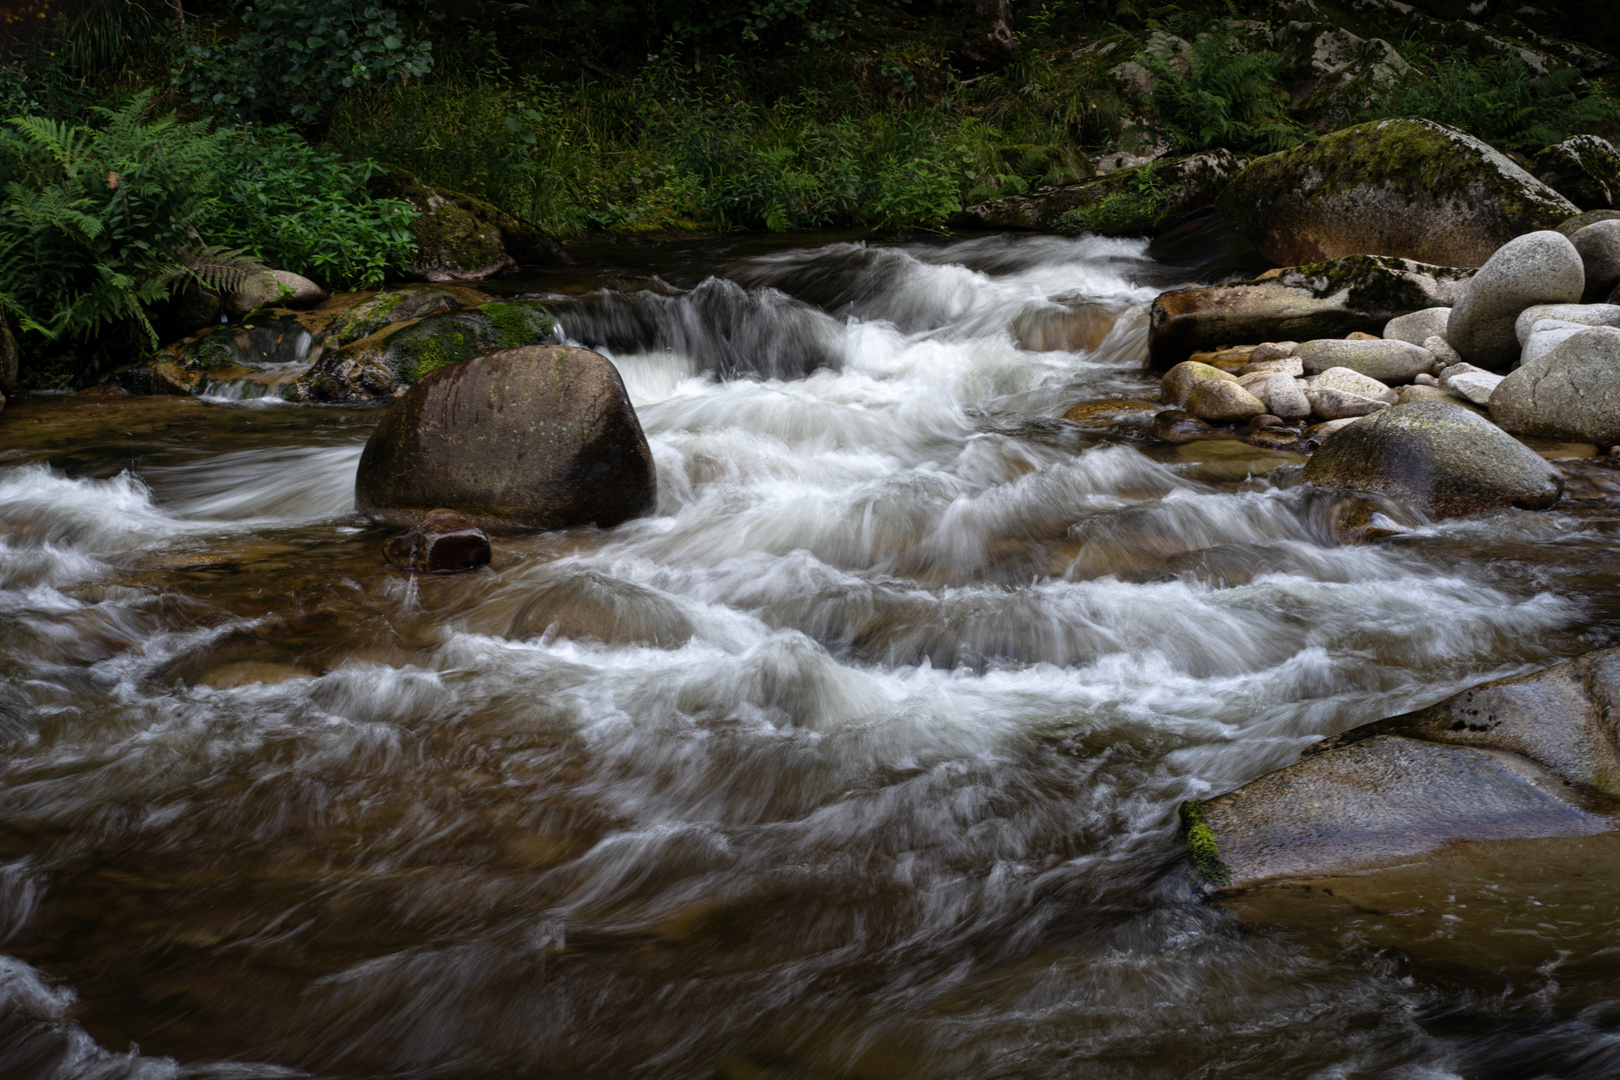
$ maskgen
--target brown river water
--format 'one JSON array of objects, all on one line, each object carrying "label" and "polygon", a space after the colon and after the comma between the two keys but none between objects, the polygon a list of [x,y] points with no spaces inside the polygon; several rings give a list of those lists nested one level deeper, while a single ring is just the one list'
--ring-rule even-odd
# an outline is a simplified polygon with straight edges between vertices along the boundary
[{"label": "brown river water", "polygon": [[1144,360],[1146,303],[1161,289],[1243,260],[1196,228],[1163,243],[1023,236],[894,246],[819,238],[611,249],[498,288],[553,296],[568,340],[603,349],[620,365],[659,465],[657,514],[622,526],[498,540],[489,570],[416,580],[383,567],[380,531],[353,514],[352,474],[376,412],[217,399],[16,399],[0,415],[0,1076],[8,1080],[330,1078],[1500,1078],[1620,1077],[1620,874],[1564,854],[1477,861],[1380,899],[1246,917],[1201,898],[1175,835],[1176,808],[1290,762],[1314,739],[1620,639],[1620,563],[1612,502],[1443,522],[1372,546],[1336,543],[1333,496],[1298,484],[1298,458],[1225,443],[1177,449],[1059,421],[1079,401],[1155,394]]}]

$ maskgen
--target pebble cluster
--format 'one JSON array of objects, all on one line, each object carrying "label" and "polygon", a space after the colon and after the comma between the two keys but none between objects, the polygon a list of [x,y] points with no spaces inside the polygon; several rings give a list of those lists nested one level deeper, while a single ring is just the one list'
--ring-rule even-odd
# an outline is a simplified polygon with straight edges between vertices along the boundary
[{"label": "pebble cluster", "polygon": [[1569,237],[1553,231],[1532,232],[1502,245],[1464,288],[1455,306],[1425,308],[1389,320],[1380,335],[1357,331],[1342,339],[1261,342],[1196,353],[1164,374],[1160,400],[1169,407],[1153,419],[1154,436],[1173,443],[1234,436],[1263,446],[1312,445],[1362,417],[1403,404],[1445,401],[1488,417],[1510,433],[1576,440],[1604,448],[1620,444],[1620,304],[1611,302],[1620,283],[1620,220],[1607,220],[1582,228]]}]

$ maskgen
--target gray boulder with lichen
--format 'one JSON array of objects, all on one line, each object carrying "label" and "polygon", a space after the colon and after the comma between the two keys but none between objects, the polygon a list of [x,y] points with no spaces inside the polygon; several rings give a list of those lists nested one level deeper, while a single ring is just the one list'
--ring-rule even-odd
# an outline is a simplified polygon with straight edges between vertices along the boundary
[{"label": "gray boulder with lichen", "polygon": [[1277,263],[1299,264],[1357,254],[1394,256],[1451,266],[1481,266],[1500,245],[1525,232],[1556,226],[1576,212],[1575,206],[1496,150],[1464,132],[1428,120],[1397,120],[1368,122],[1251,162],[1222,192],[1215,203],[1223,219]]}]

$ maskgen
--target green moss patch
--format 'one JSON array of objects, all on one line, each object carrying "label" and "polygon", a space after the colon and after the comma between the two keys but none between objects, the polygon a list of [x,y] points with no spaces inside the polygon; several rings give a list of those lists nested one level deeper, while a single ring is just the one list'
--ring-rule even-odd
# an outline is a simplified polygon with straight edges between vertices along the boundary
[{"label": "green moss patch", "polygon": [[1231,884],[1231,872],[1220,858],[1218,844],[1213,831],[1206,822],[1200,803],[1189,800],[1181,803],[1179,810],[1179,834],[1186,843],[1190,862],[1197,878],[1204,884],[1220,887]]}]

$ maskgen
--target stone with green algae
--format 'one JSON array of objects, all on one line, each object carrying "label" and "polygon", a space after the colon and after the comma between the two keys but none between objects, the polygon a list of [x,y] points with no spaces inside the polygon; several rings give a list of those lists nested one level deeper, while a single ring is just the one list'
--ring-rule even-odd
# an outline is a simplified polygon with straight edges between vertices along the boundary
[{"label": "stone with green algae", "polygon": [[1525,232],[1554,228],[1577,211],[1569,201],[1484,142],[1457,129],[1427,120],[1393,119],[1359,124],[1297,147],[1254,160],[1215,200],[1220,216],[1276,263],[1299,264],[1357,254],[1389,255],[1449,266],[1481,266],[1500,245]]}]

